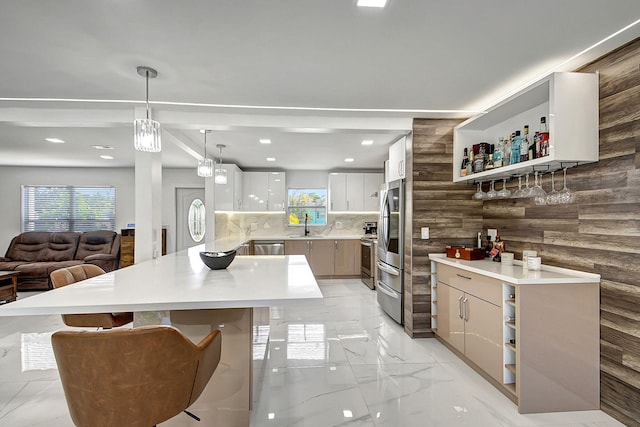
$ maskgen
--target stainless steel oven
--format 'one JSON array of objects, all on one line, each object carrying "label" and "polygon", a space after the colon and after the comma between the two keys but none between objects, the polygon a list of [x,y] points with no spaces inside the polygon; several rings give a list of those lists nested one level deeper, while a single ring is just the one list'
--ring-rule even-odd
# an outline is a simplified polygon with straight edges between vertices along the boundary
[{"label": "stainless steel oven", "polygon": [[373,264],[375,257],[373,250],[374,247],[372,238],[363,237],[361,240],[361,278],[362,282],[368,286],[369,288],[374,289],[375,286],[373,278],[374,274],[374,268],[375,268]]},{"label": "stainless steel oven", "polygon": [[378,276],[376,285],[378,302],[382,309],[398,323],[403,324],[403,298],[404,242],[404,180],[397,180],[385,184],[381,190],[380,205],[380,220],[378,226],[378,260],[376,265]]}]

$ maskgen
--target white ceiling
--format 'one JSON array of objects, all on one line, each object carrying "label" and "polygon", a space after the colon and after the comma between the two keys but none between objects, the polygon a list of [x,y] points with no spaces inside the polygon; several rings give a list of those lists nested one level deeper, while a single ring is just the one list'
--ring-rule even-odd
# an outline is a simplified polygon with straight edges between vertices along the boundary
[{"label": "white ceiling", "polygon": [[[144,112],[145,82],[135,71],[138,64],[157,68],[159,76],[149,82],[153,116],[163,124],[163,164],[168,167],[195,167],[196,157],[204,152],[201,128],[215,129],[208,137],[210,157],[219,157],[215,144],[224,143],[223,160],[248,168],[308,169],[381,168],[388,145],[411,129],[412,117],[466,117],[473,113],[429,110],[482,110],[499,97],[553,70],[571,70],[640,35],[640,0],[447,0],[390,0],[385,10],[356,8],[354,0],[123,0],[99,1],[1,0],[0,15],[0,165],[107,166],[131,166],[134,161],[131,120]],[[114,160],[103,160],[91,145],[112,145]],[[636,23],[629,29],[570,61],[565,61],[621,29]],[[107,103],[40,101],[33,98],[111,100]],[[58,137],[68,142],[56,145],[45,143],[44,137]],[[271,138],[271,146],[260,146],[257,138]],[[374,139],[374,146],[361,147],[362,139]],[[355,157],[355,163],[344,164],[344,157]],[[266,156],[276,157],[276,162],[266,162]],[[167,103],[191,103],[200,105],[171,105]],[[291,110],[294,106],[313,110]],[[245,106],[276,107],[254,109]]]}]

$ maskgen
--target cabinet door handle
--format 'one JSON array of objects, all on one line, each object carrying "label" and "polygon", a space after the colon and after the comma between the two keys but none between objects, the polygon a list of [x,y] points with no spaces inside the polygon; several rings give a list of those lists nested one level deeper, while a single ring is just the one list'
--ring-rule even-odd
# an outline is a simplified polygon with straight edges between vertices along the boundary
[{"label": "cabinet door handle", "polygon": [[456,273],[456,276],[469,280],[473,280],[471,279],[473,278],[469,277]]},{"label": "cabinet door handle", "polygon": [[460,319],[464,319],[462,311],[464,309],[462,308],[463,300],[464,296],[462,295],[458,298],[459,306],[459,313],[458,315]]},{"label": "cabinet door handle", "polygon": [[464,313],[464,320],[468,322],[468,298],[465,297],[463,301]]}]

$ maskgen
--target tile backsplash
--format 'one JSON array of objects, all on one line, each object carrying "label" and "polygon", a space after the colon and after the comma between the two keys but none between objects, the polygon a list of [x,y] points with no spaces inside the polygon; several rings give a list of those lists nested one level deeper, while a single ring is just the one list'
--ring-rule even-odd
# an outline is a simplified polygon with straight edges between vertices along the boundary
[{"label": "tile backsplash", "polygon": [[[215,218],[216,222],[215,233],[217,239],[228,238],[248,237],[263,238],[293,236],[302,236],[304,232],[304,226],[289,226],[286,213],[248,213],[236,212],[234,213],[216,213]],[[343,236],[364,235],[364,222],[378,221],[378,213],[360,213],[356,214],[342,213],[328,213],[327,226],[309,226],[310,236],[316,235],[331,236]]]}]

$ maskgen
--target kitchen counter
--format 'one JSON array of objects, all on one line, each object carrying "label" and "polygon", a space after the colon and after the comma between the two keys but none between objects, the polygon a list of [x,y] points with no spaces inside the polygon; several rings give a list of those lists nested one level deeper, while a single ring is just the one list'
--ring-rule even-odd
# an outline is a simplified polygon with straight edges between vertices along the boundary
[{"label": "kitchen counter", "polygon": [[507,282],[520,285],[535,284],[600,283],[600,275],[546,265],[542,265],[542,270],[526,270],[522,268],[522,262],[516,260],[512,266],[504,265],[500,262],[494,262],[490,260],[479,260],[469,261],[446,257],[446,254],[429,254],[429,260],[440,263]]},{"label": "kitchen counter", "polygon": [[121,269],[72,285],[0,306],[0,316],[89,313],[130,311],[181,310],[227,308],[267,307],[274,305],[322,300],[322,294],[304,256],[237,256],[226,270],[209,270],[199,258],[199,251],[223,251],[234,247],[238,241],[220,240]]}]

